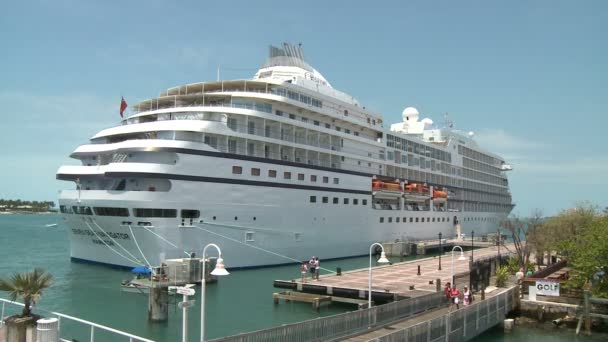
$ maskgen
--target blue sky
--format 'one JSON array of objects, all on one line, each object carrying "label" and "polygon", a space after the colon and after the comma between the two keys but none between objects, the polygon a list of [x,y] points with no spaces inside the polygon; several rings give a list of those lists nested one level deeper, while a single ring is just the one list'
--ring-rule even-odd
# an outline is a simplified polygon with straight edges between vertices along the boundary
[{"label": "blue sky", "polygon": [[414,106],[424,115],[441,122],[446,111],[459,129],[475,132],[479,144],[504,156],[515,168],[509,177],[517,213],[527,216],[534,207],[550,214],[584,199],[607,207],[608,165],[606,134],[608,102],[608,2],[604,1],[345,1],[222,1],[12,1],[4,4],[0,16],[0,102],[3,108],[0,139],[1,152],[0,197],[55,201],[59,190],[73,185],[55,180],[55,172],[60,165],[73,162],[67,156],[96,132],[119,122],[118,109],[121,94],[129,104],[154,96],[170,86],[215,79],[217,66],[221,64],[222,78],[249,78],[266,59],[268,45],[284,42],[303,43],[306,59],[336,87],[358,98],[363,104],[383,114],[387,123],[398,122],[403,107]]}]

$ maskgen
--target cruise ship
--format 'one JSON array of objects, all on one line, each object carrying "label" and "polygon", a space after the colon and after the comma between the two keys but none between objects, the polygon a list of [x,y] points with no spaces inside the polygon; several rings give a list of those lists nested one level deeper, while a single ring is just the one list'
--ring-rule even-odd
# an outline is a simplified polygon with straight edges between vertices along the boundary
[{"label": "cruise ship", "polygon": [[386,126],[382,115],[366,108],[353,97],[336,89],[304,59],[301,46],[284,44],[279,47],[271,46],[269,58],[251,79],[221,80],[188,84],[168,89],[157,96],[139,103],[114,127],[101,130],[70,155],[82,165],[64,165],[57,170],[56,179],[72,182],[72,189],[62,191],[59,197],[60,211],[68,228],[72,259],[122,266],[159,265],[166,259],[201,255],[204,246],[209,243],[219,244],[228,268],[254,267],[298,262],[316,255],[320,260],[366,255],[372,242],[433,239],[458,236],[473,231],[479,236],[495,230],[513,207],[506,174],[512,169],[499,155],[481,149],[472,134],[452,129],[452,124],[437,125],[410,106],[404,109],[402,122]]}]

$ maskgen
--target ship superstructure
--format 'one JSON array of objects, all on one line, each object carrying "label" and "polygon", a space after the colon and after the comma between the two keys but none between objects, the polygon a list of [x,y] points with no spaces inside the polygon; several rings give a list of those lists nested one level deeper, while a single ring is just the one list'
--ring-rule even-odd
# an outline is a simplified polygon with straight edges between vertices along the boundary
[{"label": "ship superstructure", "polygon": [[367,109],[351,96],[333,88],[325,78],[305,61],[300,47],[284,44],[281,48],[271,47],[269,59],[252,79],[194,83],[168,89],[156,97],[138,103],[131,114],[114,127],[100,131],[70,155],[83,163],[78,166],[61,166],[56,178],[75,182],[75,189],[62,191],[59,200],[61,212],[69,228],[72,258],[123,266],[158,265],[165,259],[201,253],[203,246],[211,241],[220,244],[232,267],[249,267],[307,260],[312,254],[324,259],[363,255],[374,241],[435,238],[440,231],[448,237],[472,230],[479,234],[494,230],[513,208],[506,173],[510,168],[501,157],[479,148],[470,134],[463,134],[449,127],[437,128],[430,119],[421,119],[417,109],[409,107],[403,111],[403,121],[385,130],[382,115]]}]

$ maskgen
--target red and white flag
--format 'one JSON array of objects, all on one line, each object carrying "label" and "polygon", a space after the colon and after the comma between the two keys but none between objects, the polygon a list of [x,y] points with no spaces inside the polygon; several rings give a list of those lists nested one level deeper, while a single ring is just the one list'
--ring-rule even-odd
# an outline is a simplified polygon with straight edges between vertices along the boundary
[{"label": "red and white flag", "polygon": [[120,112],[121,119],[123,117],[123,113],[127,108],[128,106],[124,98],[125,97],[121,97]]}]

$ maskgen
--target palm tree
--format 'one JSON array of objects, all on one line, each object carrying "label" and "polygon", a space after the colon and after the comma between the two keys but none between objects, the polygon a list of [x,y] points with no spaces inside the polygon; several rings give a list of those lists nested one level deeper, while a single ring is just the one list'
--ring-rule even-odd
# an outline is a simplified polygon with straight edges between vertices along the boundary
[{"label": "palm tree", "polygon": [[9,292],[10,300],[15,301],[19,298],[23,299],[24,307],[22,313],[22,317],[29,317],[31,314],[31,304],[34,303],[40,299],[44,290],[51,286],[53,282],[53,278],[51,274],[47,273],[44,269],[37,268],[32,272],[20,273],[16,273],[11,276],[10,279],[0,278],[0,291],[4,291]]}]

